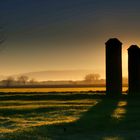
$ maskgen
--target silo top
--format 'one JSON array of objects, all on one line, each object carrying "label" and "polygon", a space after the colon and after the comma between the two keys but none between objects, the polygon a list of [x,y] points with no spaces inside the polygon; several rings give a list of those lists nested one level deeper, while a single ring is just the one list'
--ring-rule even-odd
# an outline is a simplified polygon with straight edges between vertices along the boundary
[{"label": "silo top", "polygon": [[110,39],[105,43],[107,47],[108,46],[115,46],[113,45],[118,46],[119,45],[120,46],[123,44],[116,38],[112,38]]},{"label": "silo top", "polygon": [[132,51],[135,50],[133,51],[137,50],[135,51],[140,50],[140,48],[136,45],[131,45],[128,49],[128,51]]}]

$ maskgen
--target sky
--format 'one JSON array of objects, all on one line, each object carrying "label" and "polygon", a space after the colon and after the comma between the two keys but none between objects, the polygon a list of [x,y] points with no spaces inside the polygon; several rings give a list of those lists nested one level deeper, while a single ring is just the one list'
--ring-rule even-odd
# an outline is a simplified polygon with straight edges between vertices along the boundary
[{"label": "sky", "polygon": [[140,38],[139,40],[140,33],[139,29],[140,21],[140,0],[0,0],[0,25],[2,28],[2,33],[5,33],[6,39],[4,43],[0,45],[0,75],[10,75],[19,73],[23,73],[36,71],[53,70],[93,70],[94,73],[99,73],[103,79],[105,76],[105,42],[110,38],[118,38],[123,44],[123,76],[127,77],[127,49],[130,45],[135,44],[140,45]]}]

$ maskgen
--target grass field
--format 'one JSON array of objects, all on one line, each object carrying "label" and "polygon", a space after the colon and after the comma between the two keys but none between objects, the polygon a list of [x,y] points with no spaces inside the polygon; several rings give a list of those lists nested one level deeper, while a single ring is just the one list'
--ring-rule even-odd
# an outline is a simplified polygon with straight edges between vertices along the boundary
[{"label": "grass field", "polygon": [[[75,92],[86,91],[84,92],[91,91],[105,91],[106,89],[107,88],[100,86],[102,87],[72,87],[62,88],[64,87],[60,88],[61,87],[57,88],[0,88],[0,92],[5,92],[3,93],[12,92],[21,92],[19,93],[23,92],[21,93],[25,92],[23,93],[32,92],[36,92],[34,93],[39,92],[46,92],[44,93],[49,92]],[[123,91],[127,91],[128,87],[123,87]]]},{"label": "grass field", "polygon": [[84,140],[140,140],[140,104],[139,99],[130,99],[125,96],[119,99],[114,99],[108,98],[101,94],[100,93],[96,94],[92,92],[69,92],[65,93],[61,92],[48,93],[42,92],[44,93],[22,93],[13,92],[11,93],[0,93],[0,140],[75,140],[79,139]]}]

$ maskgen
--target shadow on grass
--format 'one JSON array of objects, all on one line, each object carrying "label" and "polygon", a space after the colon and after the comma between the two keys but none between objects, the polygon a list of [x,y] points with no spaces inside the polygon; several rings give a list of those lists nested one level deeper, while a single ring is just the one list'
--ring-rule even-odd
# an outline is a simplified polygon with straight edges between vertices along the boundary
[{"label": "shadow on grass", "polygon": [[139,99],[134,98],[132,99],[126,97],[122,97],[117,99],[108,98],[102,96],[100,101],[97,105],[90,108],[86,113],[82,114],[82,115],[79,120],[76,121],[71,123],[59,124],[47,126],[42,126],[30,129],[30,131],[26,131],[12,136],[6,139],[15,140],[22,140],[24,139],[29,140],[27,139],[34,140],[78,140],[76,139],[85,140],[135,140],[139,139],[140,135],[140,119],[139,121],[140,113],[140,104]]},{"label": "shadow on grass", "polygon": [[14,94],[16,93],[1,95],[0,97],[0,101],[5,101],[16,100],[14,101],[18,100],[22,101],[27,100],[25,101],[30,101],[34,100],[32,101],[45,100],[54,100],[52,99],[59,100],[72,100],[83,99],[96,98],[100,98],[100,96],[104,96],[103,95],[92,93],[90,94],[86,93],[88,94],[84,93],[80,93],[76,92],[78,93],[61,94],[57,93],[59,94],[47,94],[49,93],[39,94],[41,93],[36,94],[30,93],[22,94],[18,93],[20,94]]},{"label": "shadow on grass", "polygon": [[55,139],[68,140],[79,139],[86,140],[84,139],[91,140],[95,139],[100,140],[139,140],[140,136],[140,106],[139,97],[137,98],[133,98],[125,96],[117,99],[107,98],[103,98],[102,101],[97,104],[97,105],[93,107],[82,116],[81,117],[77,122],[74,122],[70,124],[60,125],[56,126],[57,130],[64,129],[64,133],[57,133],[53,135],[53,132],[52,135],[52,140]]}]

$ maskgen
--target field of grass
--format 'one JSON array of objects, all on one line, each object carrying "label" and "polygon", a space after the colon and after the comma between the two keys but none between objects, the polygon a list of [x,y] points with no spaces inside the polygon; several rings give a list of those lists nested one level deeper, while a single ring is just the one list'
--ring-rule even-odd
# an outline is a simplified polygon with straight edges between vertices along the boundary
[{"label": "field of grass", "polygon": [[[4,93],[11,92],[25,92],[23,93],[27,92],[25,93],[30,92],[36,92],[34,93],[39,92],[75,92],[86,91],[84,92],[91,91],[105,91],[106,89],[107,88],[100,86],[102,87],[71,87],[63,88],[65,87],[59,88],[61,87],[57,88],[0,88],[0,92],[6,92]],[[127,91],[128,87],[123,87],[123,91]]]},{"label": "field of grass", "polygon": [[103,93],[101,95],[100,93],[96,94],[92,92],[67,92],[36,93],[32,92],[24,93],[11,92],[13,93],[0,93],[0,140],[78,140],[76,139],[85,140],[140,140],[140,103],[139,99],[130,98],[130,99],[124,96],[119,99],[113,99],[105,97]]}]

